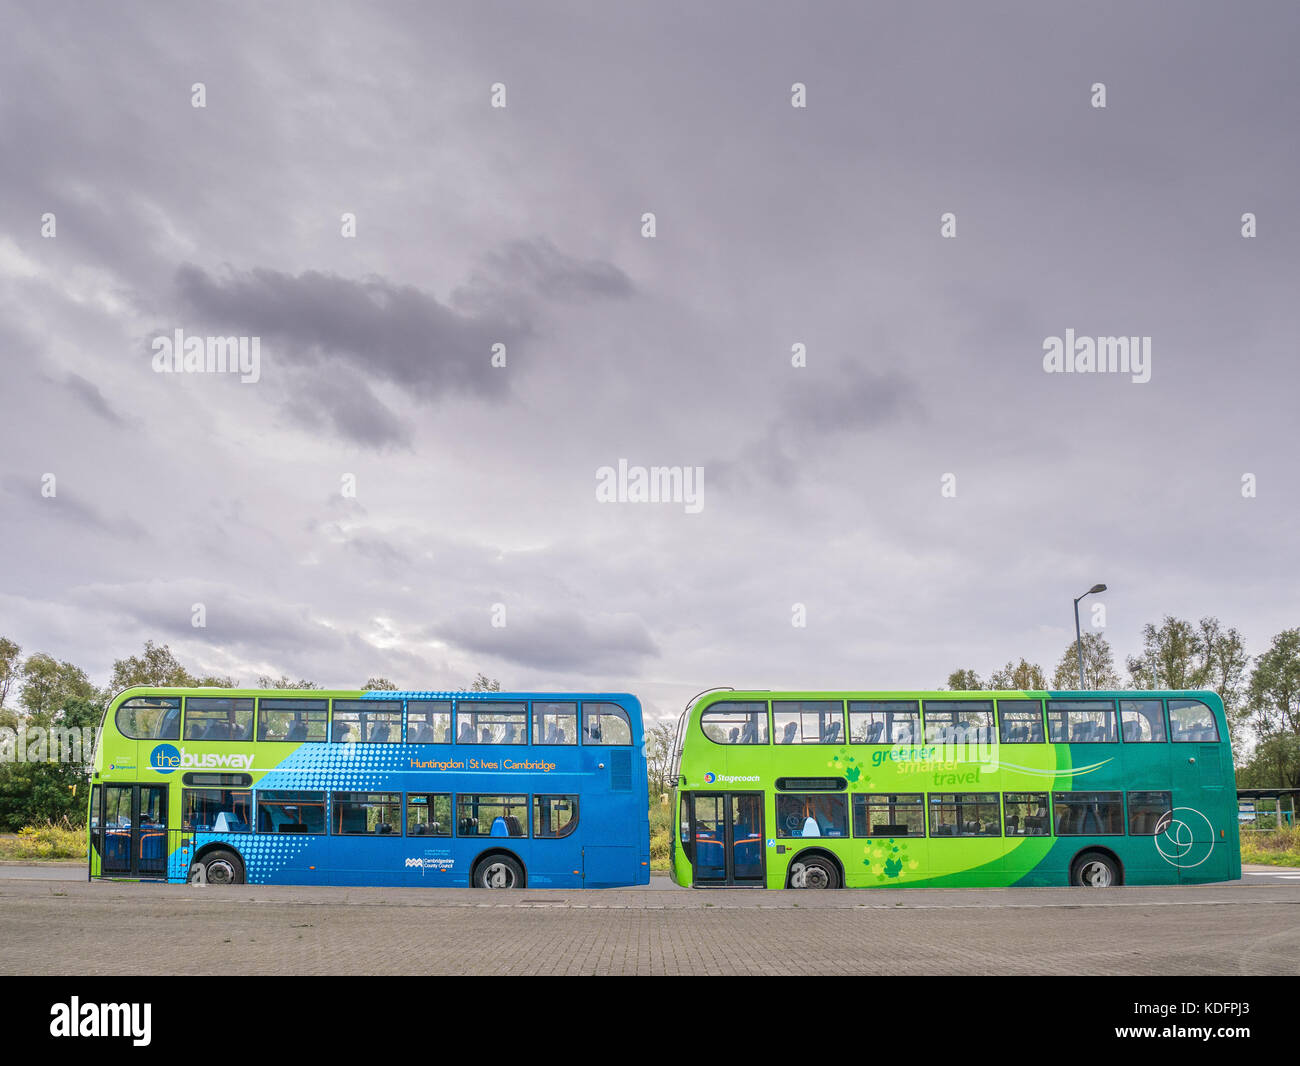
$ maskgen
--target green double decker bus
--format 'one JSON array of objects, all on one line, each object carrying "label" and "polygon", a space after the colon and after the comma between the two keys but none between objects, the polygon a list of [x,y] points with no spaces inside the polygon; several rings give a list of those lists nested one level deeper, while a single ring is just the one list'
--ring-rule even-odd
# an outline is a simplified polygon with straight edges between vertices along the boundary
[{"label": "green double decker bus", "polygon": [[787,692],[722,690],[705,693],[688,704],[677,725],[672,876],[679,885],[818,889],[913,886],[1095,886],[1199,883],[1241,877],[1233,763],[1222,702],[1214,692]]}]

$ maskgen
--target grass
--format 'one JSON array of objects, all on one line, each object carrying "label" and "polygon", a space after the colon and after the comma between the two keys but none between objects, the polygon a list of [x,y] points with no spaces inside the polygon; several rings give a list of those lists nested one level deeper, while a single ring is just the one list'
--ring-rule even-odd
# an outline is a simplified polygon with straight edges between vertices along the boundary
[{"label": "grass", "polygon": [[1241,855],[1243,863],[1300,867],[1300,827],[1293,826],[1271,831],[1241,831]]},{"label": "grass", "polygon": [[23,861],[31,861],[85,858],[87,844],[85,829],[64,819],[59,822],[47,822],[40,825],[23,827],[17,834],[0,836],[0,859]]}]

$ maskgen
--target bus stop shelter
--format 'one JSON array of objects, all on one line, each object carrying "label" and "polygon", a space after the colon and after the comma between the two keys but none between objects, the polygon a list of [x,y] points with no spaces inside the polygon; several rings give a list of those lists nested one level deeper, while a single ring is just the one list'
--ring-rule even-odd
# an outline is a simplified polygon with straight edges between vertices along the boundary
[{"label": "bus stop shelter", "polygon": [[1240,825],[1242,829],[1268,831],[1280,827],[1292,827],[1296,825],[1297,797],[1300,797],[1300,788],[1249,788],[1237,790]]}]

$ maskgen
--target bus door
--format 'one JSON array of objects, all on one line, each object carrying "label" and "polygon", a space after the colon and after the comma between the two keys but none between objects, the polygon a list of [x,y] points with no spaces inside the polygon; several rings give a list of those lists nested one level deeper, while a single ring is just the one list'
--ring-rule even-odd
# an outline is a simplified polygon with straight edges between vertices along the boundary
[{"label": "bus door", "polygon": [[693,882],[698,885],[764,885],[763,794],[759,792],[740,793],[693,793],[691,797],[691,833],[693,849]]},{"label": "bus door", "polygon": [[167,828],[167,785],[119,784],[104,784],[103,789],[103,807],[95,833],[95,843],[101,857],[101,872],[106,876],[141,877],[166,877],[167,871],[168,837]]},{"label": "bus door", "polygon": [[1223,749],[1219,744],[1175,743],[1169,745],[1173,753],[1173,826],[1162,846],[1180,872],[1180,880],[1192,883],[1221,879],[1227,876],[1229,853],[1224,836],[1227,831],[1238,833],[1237,824],[1224,821],[1225,804],[1235,805],[1235,790],[1229,794],[1224,784]]}]

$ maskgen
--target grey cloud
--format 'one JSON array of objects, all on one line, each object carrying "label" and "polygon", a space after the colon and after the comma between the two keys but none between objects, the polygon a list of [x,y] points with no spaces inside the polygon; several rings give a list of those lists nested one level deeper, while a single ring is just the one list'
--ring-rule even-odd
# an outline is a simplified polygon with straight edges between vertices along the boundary
[{"label": "grey cloud", "polygon": [[295,422],[309,429],[327,426],[339,435],[354,442],[376,448],[395,446],[409,447],[411,440],[411,426],[382,402],[359,375],[347,369],[335,368],[328,371],[313,373],[306,371],[295,373],[292,379],[292,396],[284,406],[285,413]]},{"label": "grey cloud", "polygon": [[78,374],[68,373],[65,384],[91,411],[115,425],[123,425],[123,420],[105,399],[97,386]]},{"label": "grey cloud", "polygon": [[821,373],[811,368],[791,369],[791,384],[784,390],[781,408],[783,423],[816,433],[873,429],[903,414],[917,415],[922,411],[916,383],[894,371],[877,374],[851,363],[828,373]]},{"label": "grey cloud", "polygon": [[10,518],[21,515],[33,524],[49,516],[73,529],[81,530],[87,528],[120,537],[133,537],[143,533],[141,526],[126,515],[109,515],[87,500],[66,477],[60,479],[56,473],[56,494],[51,497],[42,496],[40,474],[33,474],[29,479],[10,474],[0,478],[0,487],[11,502],[4,508]]},{"label": "grey cloud", "polygon": [[811,449],[823,446],[827,437],[876,429],[906,417],[917,418],[925,416],[919,391],[914,381],[894,371],[877,374],[851,363],[827,372],[809,368],[789,369],[789,379],[773,419],[765,431],[744,445],[735,456],[718,458],[706,465],[714,482],[722,487],[751,488],[762,481],[777,487],[791,487],[807,467],[806,458]]},{"label": "grey cloud", "polygon": [[312,270],[296,275],[266,268],[216,277],[196,265],[186,264],[177,270],[176,285],[183,310],[219,330],[262,337],[264,360],[269,343],[293,365],[320,371],[335,360],[353,370],[399,386],[426,400],[451,391],[498,397],[505,391],[501,375],[494,373],[489,361],[492,343],[516,339],[526,330],[521,322],[494,321],[453,311],[422,290],[377,276],[358,280]]},{"label": "grey cloud", "polygon": [[429,634],[462,650],[541,670],[586,673],[633,670],[643,659],[659,657],[660,649],[639,617],[614,614],[591,618],[570,610],[532,613],[519,609],[508,614],[508,624],[500,628],[491,628],[486,613],[457,614],[453,620],[430,627]]},{"label": "grey cloud", "polygon": [[510,241],[503,249],[488,256],[486,261],[498,284],[527,285],[544,298],[568,302],[592,298],[629,298],[634,292],[634,286],[627,274],[611,263],[594,259],[582,260],[563,253],[548,239]]}]

